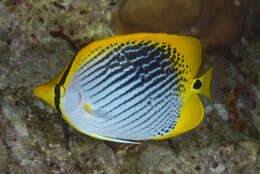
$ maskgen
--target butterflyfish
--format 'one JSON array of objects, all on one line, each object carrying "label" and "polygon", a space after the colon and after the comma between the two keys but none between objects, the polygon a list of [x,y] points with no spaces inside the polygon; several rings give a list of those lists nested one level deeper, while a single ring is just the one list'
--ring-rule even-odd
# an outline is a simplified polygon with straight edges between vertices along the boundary
[{"label": "butterflyfish", "polygon": [[99,139],[116,142],[125,143],[139,143],[139,140],[155,140],[171,138],[195,128],[200,123],[204,116],[204,109],[198,94],[211,98],[211,91],[212,67],[200,77],[195,77],[201,64],[201,45],[199,40],[192,37],[166,34],[159,33],[155,34],[149,33],[136,33],[138,34],[120,35],[92,42],[80,50],[77,54],[54,79],[47,83],[34,88],[34,95],[42,99],[55,108],[70,125],[78,131],[82,133]]}]

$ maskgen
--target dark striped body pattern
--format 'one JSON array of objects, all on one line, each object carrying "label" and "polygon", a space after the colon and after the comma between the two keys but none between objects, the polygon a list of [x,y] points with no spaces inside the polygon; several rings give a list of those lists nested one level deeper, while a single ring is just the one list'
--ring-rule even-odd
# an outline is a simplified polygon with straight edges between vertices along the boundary
[{"label": "dark striped body pattern", "polygon": [[[86,132],[91,135],[97,135],[107,137],[123,139],[138,140],[150,139],[168,134],[173,130],[178,120],[183,103],[182,94],[186,92],[185,85],[188,81],[186,77],[190,70],[190,66],[184,63],[185,55],[171,44],[152,40],[132,40],[114,42],[99,46],[80,57],[81,61],[77,61],[74,69],[76,69],[70,79],[66,88],[66,94],[62,100],[63,109],[64,114],[69,116],[70,121],[82,131]],[[86,112],[84,105],[90,106],[90,112]]]}]

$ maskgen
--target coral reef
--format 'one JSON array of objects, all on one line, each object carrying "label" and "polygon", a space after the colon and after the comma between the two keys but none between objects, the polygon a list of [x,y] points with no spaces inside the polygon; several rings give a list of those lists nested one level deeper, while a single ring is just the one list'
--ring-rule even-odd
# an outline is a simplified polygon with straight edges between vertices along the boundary
[{"label": "coral reef", "polygon": [[[201,37],[212,48],[221,45],[226,45],[225,49],[212,49],[211,53],[203,54],[207,61],[206,67],[216,59],[223,58],[225,65],[225,76],[224,83],[220,85],[221,93],[219,102],[204,102],[206,115],[199,127],[187,133],[169,140],[155,141],[147,141],[139,145],[118,144],[94,139],[75,131],[63,121],[58,113],[49,106],[32,95],[32,88],[53,78],[76,53],[79,48],[92,41],[110,36],[114,34],[111,29],[112,12],[117,9],[120,1],[106,0],[47,0],[43,1],[33,0],[1,0],[0,5],[0,173],[28,174],[32,173],[53,174],[63,173],[116,174],[137,174],[144,173],[155,174],[208,173],[212,174],[235,173],[260,173],[260,70],[260,48],[259,23],[257,26],[255,13],[251,13],[255,7],[249,6],[245,9],[245,1],[193,1],[195,7],[191,8],[191,1],[177,1],[179,8],[185,8],[182,15],[172,21],[184,23],[177,26],[171,24],[172,20],[165,19],[167,23],[161,24],[152,30],[165,33],[169,29],[174,32],[195,35]],[[146,14],[137,13],[132,9],[125,9],[120,15],[130,12],[137,14],[144,20],[149,11],[157,12],[169,6],[156,4],[161,9],[152,9],[155,4],[137,5],[144,2],[131,0],[129,8],[135,6],[136,9],[149,8]],[[140,22],[134,24],[141,28],[145,27]],[[164,19],[165,16],[154,16],[155,19]],[[130,23],[130,16],[122,17]],[[199,26],[196,30],[192,30],[194,24]],[[153,25],[150,19],[148,29]],[[176,11],[169,12],[174,15]],[[207,5],[207,9],[201,9]],[[210,36],[214,34],[214,40]],[[242,27],[242,32],[238,31]]]}]

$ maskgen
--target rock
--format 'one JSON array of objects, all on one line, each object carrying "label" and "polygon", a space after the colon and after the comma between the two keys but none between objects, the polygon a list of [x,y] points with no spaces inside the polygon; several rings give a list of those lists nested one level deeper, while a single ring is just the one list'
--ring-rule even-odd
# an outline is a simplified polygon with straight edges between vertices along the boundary
[{"label": "rock", "polygon": [[253,117],[253,121],[255,126],[258,131],[259,135],[260,133],[260,126],[259,128],[260,122],[260,116],[256,114],[254,114]]},{"label": "rock", "polygon": [[4,143],[5,142],[0,141],[0,149],[1,153],[0,158],[0,173],[6,173],[7,168],[9,159],[8,154],[8,149]]},{"label": "rock", "polygon": [[[89,1],[83,0],[73,1],[69,0],[35,1],[11,0],[0,1],[0,145],[0,174],[5,173],[23,174],[28,173],[51,174],[69,173],[78,174],[82,173],[131,174],[147,173],[152,174],[215,173],[260,173],[260,155],[259,132],[253,127],[260,127],[259,117],[260,95],[259,44],[259,37],[255,37],[258,41],[253,42],[249,41],[244,42],[250,49],[242,47],[236,56],[227,55],[228,62],[227,71],[228,77],[225,83],[225,95],[221,101],[221,107],[212,106],[208,111],[199,127],[182,135],[169,140],[155,141],[146,141],[139,145],[133,146],[125,144],[119,148],[82,134],[70,128],[66,132],[62,125],[63,121],[58,113],[42,102],[32,96],[32,87],[52,79],[74,55],[74,52],[66,39],[52,36],[51,31],[57,31],[58,27],[64,28],[61,32],[71,40],[78,40],[80,45],[99,38],[103,38],[109,35],[110,12],[112,8],[108,5],[120,0],[111,0]],[[240,117],[244,118],[246,125],[241,131],[235,130],[233,122],[227,121],[225,116],[220,120],[218,115],[225,113],[226,107],[225,99],[241,80],[246,80],[252,88],[248,89],[256,89],[256,108],[250,116],[250,107],[244,102],[239,102],[244,105],[238,108]],[[204,0],[200,2],[200,15],[182,19],[187,23],[182,28],[175,28],[181,33],[188,33],[192,27],[192,35],[198,35],[201,29],[207,29],[208,24],[198,23],[205,4],[218,2]],[[206,18],[204,23],[209,22],[211,18]],[[220,13],[223,7],[216,7]],[[252,117],[256,122],[249,121]],[[194,23],[189,26],[189,22]]]},{"label": "rock", "polygon": [[256,17],[259,22],[260,18],[260,1],[258,0],[256,1],[255,10]]},{"label": "rock", "polygon": [[198,27],[198,34],[196,34],[201,40],[204,45],[208,48],[213,48],[230,44],[234,41],[240,36],[240,32],[242,27],[242,23],[245,15],[245,10],[246,4],[245,0],[238,0],[216,1],[211,0],[209,1],[204,1],[202,9],[200,18],[196,27]]},{"label": "rock", "polygon": [[159,32],[163,32],[170,33],[173,31],[177,31],[177,32],[186,27],[188,27],[195,22],[198,17],[200,12],[201,0],[178,0],[174,1],[166,0],[157,1],[159,0],[140,1],[136,1],[130,0],[132,1],[126,1],[120,9],[119,12],[121,21],[127,24],[131,27],[133,32],[142,31]]},{"label": "rock", "polygon": [[120,9],[114,16],[113,28],[116,33],[150,32],[162,32],[176,34],[182,34],[194,36],[200,38],[203,44],[207,48],[215,48],[220,46],[224,46],[236,40],[240,36],[240,32],[245,13],[245,0],[237,0],[217,1],[211,0],[207,1],[199,0],[192,1],[188,0],[183,1],[179,0],[174,1],[168,0],[157,1],[155,0],[140,1],[136,0],[127,0],[123,2]]},{"label": "rock", "polygon": [[[144,173],[145,170],[148,170],[152,172],[150,173],[170,173],[175,171],[176,165],[176,159],[174,151],[165,143],[159,145],[155,143],[154,144],[150,144],[145,151],[141,152],[139,161],[138,165],[139,170],[138,173]],[[156,156],[156,158],[154,158],[154,154],[158,154]]]}]

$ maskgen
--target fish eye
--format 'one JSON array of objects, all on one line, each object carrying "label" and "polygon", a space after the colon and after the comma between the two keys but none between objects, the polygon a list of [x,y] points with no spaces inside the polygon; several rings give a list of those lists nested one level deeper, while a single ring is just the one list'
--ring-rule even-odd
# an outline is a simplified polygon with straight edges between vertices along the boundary
[{"label": "fish eye", "polygon": [[201,80],[196,80],[196,81],[193,85],[193,89],[196,89],[197,90],[201,88],[202,84]]}]

